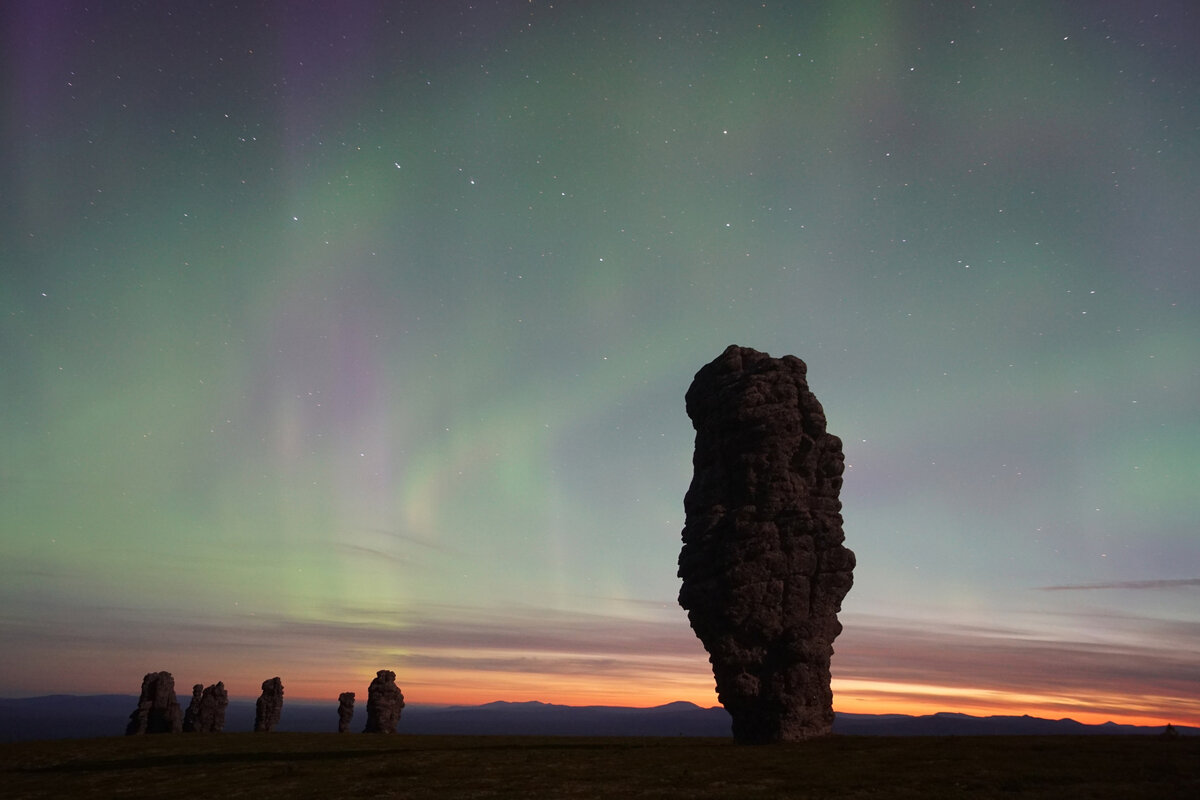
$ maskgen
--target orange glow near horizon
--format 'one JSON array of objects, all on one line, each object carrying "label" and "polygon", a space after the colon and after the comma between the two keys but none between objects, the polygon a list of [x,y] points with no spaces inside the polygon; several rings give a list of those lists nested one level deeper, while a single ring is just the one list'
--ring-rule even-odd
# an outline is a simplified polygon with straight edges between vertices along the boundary
[{"label": "orange glow near horizon", "polygon": [[[435,673],[416,671],[397,672],[397,681],[405,695],[406,702],[433,705],[475,705],[498,701],[517,702],[535,701],[564,705],[602,705],[649,707],[680,701],[691,702],[703,707],[719,705],[711,679],[697,681],[693,675],[663,676],[654,684],[634,683],[625,677],[598,675],[552,675],[529,673],[440,670]],[[353,690],[363,698],[374,672],[359,678],[355,687],[328,681],[297,681],[289,696],[299,699],[319,701],[335,697],[342,691]]]},{"label": "orange glow near horizon", "polygon": [[[1186,698],[1118,697],[1102,694],[1070,697],[1032,692],[1020,693],[986,689],[842,679],[833,680],[835,710],[843,713],[924,715],[940,713],[1017,716],[1026,715],[1048,719],[1069,718],[1084,724],[1113,723],[1157,727],[1170,724],[1200,727],[1200,702]],[[665,679],[651,684],[634,684],[619,677],[596,675],[567,676],[515,673],[488,673],[444,670],[433,673],[414,671],[398,674],[398,682],[409,703],[435,705],[478,705],[497,701],[518,702],[534,701],[573,706],[607,705],[633,707],[651,707],[684,700],[706,708],[720,705],[710,678],[691,673],[659,676]],[[372,674],[357,676],[357,686],[327,681],[294,681],[288,697],[317,702],[336,698],[341,691],[354,690],[363,701]]]},{"label": "orange glow near horizon", "polygon": [[1200,703],[1193,699],[1149,697],[1116,697],[1099,693],[1085,696],[1071,697],[1050,694],[1018,693],[986,689],[834,679],[835,710],[847,713],[924,715],[938,713],[958,713],[980,716],[994,715],[1013,716],[1025,715],[1047,719],[1069,718],[1081,723],[1093,725],[1109,722],[1124,724],[1157,727],[1170,723],[1178,725],[1200,726]]},{"label": "orange glow near horizon", "polygon": [[[641,658],[619,666],[604,658],[591,668],[588,663],[543,653],[530,671],[504,671],[475,668],[415,666],[408,654],[382,651],[355,661],[373,665],[369,668],[350,665],[337,656],[313,658],[288,670],[263,671],[260,659],[232,664],[214,654],[157,654],[149,658],[142,654],[107,663],[106,680],[98,680],[79,693],[136,693],[146,664],[170,667],[185,659],[189,665],[186,672],[174,671],[177,695],[186,698],[193,683],[223,680],[232,698],[254,700],[264,679],[277,674],[283,679],[286,700],[335,703],[340,692],[353,691],[361,703],[378,668],[392,669],[408,703],[426,705],[477,705],[496,701],[519,702],[533,701],[572,706],[602,705],[646,708],[683,700],[705,708],[719,705],[708,665],[691,658],[668,656]],[[832,682],[835,710],[843,713],[924,715],[943,712],[975,715],[1027,715],[1050,719],[1070,718],[1085,724],[1117,723],[1158,727],[1169,723],[1200,728],[1200,698],[1163,694],[1120,693],[1111,687],[1062,693],[1033,686],[1018,691],[985,686],[959,686],[835,677]],[[87,665],[84,659],[61,658],[46,662],[41,677],[83,672]],[[40,683],[10,686],[9,691],[32,697],[42,692]],[[436,661],[437,651],[421,654]]]}]

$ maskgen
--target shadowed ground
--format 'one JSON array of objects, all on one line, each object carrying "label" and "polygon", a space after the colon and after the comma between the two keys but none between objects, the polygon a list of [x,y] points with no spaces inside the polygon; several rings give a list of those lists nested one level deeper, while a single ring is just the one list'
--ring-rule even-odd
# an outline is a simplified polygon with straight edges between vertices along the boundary
[{"label": "shadowed ground", "polygon": [[960,737],[833,737],[802,743],[754,747],[739,746],[727,739],[422,736],[388,736],[286,733],[240,734],[154,736],[0,744],[0,784],[5,798],[114,797],[162,798],[184,796],[275,798],[382,797],[425,798],[613,797],[698,798],[933,798],[952,797],[1155,798],[1200,796],[1200,736],[1168,741],[1146,736]]}]

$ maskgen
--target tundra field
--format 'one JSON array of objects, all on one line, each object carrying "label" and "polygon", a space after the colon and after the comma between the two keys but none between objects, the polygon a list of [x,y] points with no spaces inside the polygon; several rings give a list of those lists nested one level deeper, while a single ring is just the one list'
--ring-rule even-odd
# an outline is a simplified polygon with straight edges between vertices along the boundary
[{"label": "tundra field", "polygon": [[0,793],[6,798],[172,798],[183,796],[270,798],[873,798],[1169,798],[1200,797],[1200,736],[1167,740],[1149,736],[951,737],[831,737],[790,745],[740,746],[727,739],[686,738],[443,736],[284,733],[176,735],[26,742],[0,745]]}]

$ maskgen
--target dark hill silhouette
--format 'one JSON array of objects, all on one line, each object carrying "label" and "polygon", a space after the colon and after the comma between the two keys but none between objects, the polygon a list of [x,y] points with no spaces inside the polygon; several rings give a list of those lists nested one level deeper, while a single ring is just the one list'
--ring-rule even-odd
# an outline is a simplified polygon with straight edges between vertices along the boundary
[{"label": "dark hill silhouette", "polygon": [[[675,702],[651,708],[603,706],[566,706],[533,701],[516,703],[499,701],[477,706],[453,706],[407,705],[397,731],[402,734],[554,735],[571,736],[679,736],[730,737],[730,715],[721,707],[703,708],[687,702]],[[55,695],[32,698],[0,699],[0,742],[42,739],[85,738],[120,735],[138,698],[131,695]],[[956,713],[943,713],[924,716],[837,714],[833,732],[845,735],[920,736],[1161,734],[1164,728],[1113,724],[1086,725],[1070,719],[1050,720],[1026,716],[975,717]],[[338,721],[336,698],[323,703],[289,700],[284,707],[277,731],[336,732]],[[255,713],[254,700],[230,700],[224,730],[231,733],[252,731]],[[1200,735],[1200,728],[1175,725],[1180,736]],[[366,716],[358,709],[352,730],[357,730]]]}]

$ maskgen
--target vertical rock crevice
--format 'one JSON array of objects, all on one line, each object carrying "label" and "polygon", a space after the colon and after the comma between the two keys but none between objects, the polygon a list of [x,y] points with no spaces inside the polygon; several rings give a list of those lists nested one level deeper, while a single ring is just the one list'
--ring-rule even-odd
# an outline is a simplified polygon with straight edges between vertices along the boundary
[{"label": "vertical rock crevice", "polygon": [[175,693],[174,678],[170,672],[161,671],[156,673],[148,673],[144,677],[137,707],[131,714],[126,730],[126,735],[134,735],[164,733],[177,733],[182,731],[183,715]]}]

